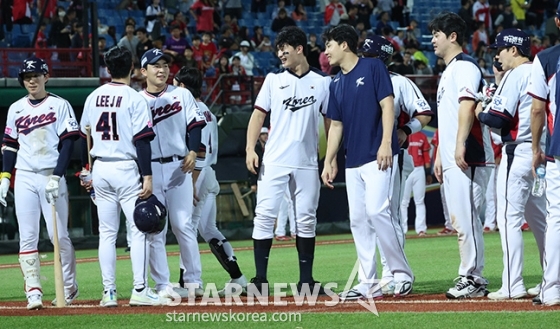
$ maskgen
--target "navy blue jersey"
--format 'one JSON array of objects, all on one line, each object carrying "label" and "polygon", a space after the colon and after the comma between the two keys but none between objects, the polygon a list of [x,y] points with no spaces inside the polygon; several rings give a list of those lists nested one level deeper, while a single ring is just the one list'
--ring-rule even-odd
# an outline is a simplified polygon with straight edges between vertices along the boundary
[{"label": "navy blue jersey", "polygon": [[[388,70],[380,60],[371,58],[360,58],[356,66],[347,74],[338,73],[330,84],[330,96],[327,115],[330,119],[343,122],[343,143],[345,150],[347,168],[353,168],[377,160],[377,153],[383,137],[382,116],[380,101],[389,96],[393,96],[393,88]],[[397,154],[399,149],[395,126],[392,126],[392,145],[393,155]]]}]

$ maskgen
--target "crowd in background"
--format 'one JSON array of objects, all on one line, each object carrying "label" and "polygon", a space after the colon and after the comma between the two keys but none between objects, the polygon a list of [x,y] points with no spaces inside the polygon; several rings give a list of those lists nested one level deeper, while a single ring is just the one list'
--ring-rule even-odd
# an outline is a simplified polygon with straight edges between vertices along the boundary
[{"label": "crowd in background", "polygon": [[[251,0],[250,8],[243,8],[243,0],[122,0],[116,9],[140,10],[145,13],[143,21],[136,21],[133,17],[126,18],[123,31],[118,31],[117,27],[106,25],[102,16],[98,21],[99,42],[98,46],[101,53],[116,44],[126,47],[133,53],[136,66],[140,67],[139,61],[144,51],[153,47],[159,48],[172,56],[171,77],[183,66],[201,68],[207,77],[216,77],[222,74],[247,75],[263,75],[269,71],[260,69],[255,53],[270,53],[274,59],[274,34],[285,26],[295,25],[307,19],[310,8],[324,13],[324,26],[332,26],[343,23],[351,24],[356,28],[362,43],[369,33],[385,36],[394,46],[396,51],[390,69],[397,73],[408,75],[438,75],[446,68],[442,60],[435,60],[428,38],[422,39],[422,35],[430,31],[422,31],[418,21],[410,17],[413,1],[395,0],[349,0],[344,3],[338,0]],[[559,42],[558,31],[553,20],[556,3],[548,0],[462,0],[457,5],[457,12],[467,23],[471,39],[464,43],[464,52],[475,57],[484,73],[492,75],[493,50],[488,48],[498,33],[505,28],[518,27],[533,35],[531,52],[533,56],[540,51]],[[42,49],[51,47],[62,48],[85,48],[83,40],[82,1],[76,0],[69,1],[51,0],[46,9],[34,47],[38,57],[50,55]],[[0,39],[6,41],[14,24],[30,24],[37,21],[45,0],[2,0]],[[330,74],[336,73],[327,63],[320,34],[309,33],[308,61],[310,65]],[[269,18],[270,27],[256,26],[249,28],[239,24],[245,9],[255,13],[265,13],[270,2],[274,1],[276,6]],[[54,53],[55,59],[63,61],[83,59],[81,54],[74,55]],[[272,59],[269,64],[274,67],[280,64]],[[102,66],[100,73],[102,77],[108,75]],[[138,71],[135,76],[142,77]],[[272,34],[265,34],[265,29]]]}]

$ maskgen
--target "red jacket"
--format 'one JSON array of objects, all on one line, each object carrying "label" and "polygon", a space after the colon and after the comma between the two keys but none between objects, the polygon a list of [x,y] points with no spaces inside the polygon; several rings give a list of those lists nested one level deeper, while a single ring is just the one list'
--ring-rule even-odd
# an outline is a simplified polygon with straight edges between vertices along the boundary
[{"label": "red jacket", "polygon": [[408,139],[409,143],[408,150],[409,154],[412,156],[414,165],[416,167],[422,166],[423,168],[426,164],[430,165],[430,154],[429,156],[430,146],[427,137],[424,133],[418,132],[413,134],[409,135]]}]

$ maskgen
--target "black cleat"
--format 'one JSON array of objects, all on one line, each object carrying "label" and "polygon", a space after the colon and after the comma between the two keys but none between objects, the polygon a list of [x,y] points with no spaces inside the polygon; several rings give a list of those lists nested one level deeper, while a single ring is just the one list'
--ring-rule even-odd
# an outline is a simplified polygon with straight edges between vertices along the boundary
[{"label": "black cleat", "polygon": [[318,287],[318,296],[324,296],[328,294],[319,282],[313,280],[311,283],[306,283],[298,282],[297,287],[297,294],[301,296],[305,294],[302,293],[302,289],[306,291],[307,290],[312,294],[316,288],[317,285]]},{"label": "black cleat", "polygon": [[[258,291],[261,296],[270,296],[270,289],[268,281],[266,279],[259,277],[255,277],[250,280],[250,282],[247,286],[247,293],[249,294],[256,295]],[[266,289],[266,293],[263,293],[263,289]]]}]

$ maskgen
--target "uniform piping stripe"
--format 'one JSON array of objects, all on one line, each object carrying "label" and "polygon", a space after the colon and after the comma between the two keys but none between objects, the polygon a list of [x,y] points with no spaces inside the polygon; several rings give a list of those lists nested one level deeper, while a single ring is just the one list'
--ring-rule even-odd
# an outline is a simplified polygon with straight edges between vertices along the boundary
[{"label": "uniform piping stripe", "polygon": [[471,171],[471,178],[469,184],[470,192],[469,190],[469,195],[471,207],[471,222],[472,236],[474,241],[475,263],[475,268],[478,268],[478,260],[479,258],[477,246],[477,241],[475,231],[476,233],[475,226],[475,220],[479,220],[474,218],[474,179],[476,171],[476,167],[470,167]]},{"label": "uniform piping stripe", "polygon": [[269,112],[261,107],[257,106],[255,106],[255,110],[256,109],[262,112],[267,113]]},{"label": "uniform piping stripe", "polygon": [[505,248],[507,259],[507,264],[503,264],[507,267],[507,282],[508,296],[511,296],[511,271],[510,254],[508,236],[507,226],[508,222],[507,212],[509,207],[508,193],[509,189],[509,176],[514,158],[514,151],[518,144],[510,144],[506,146],[507,165],[506,170],[505,198],[505,204],[504,219],[505,217],[504,235],[506,244]]}]

